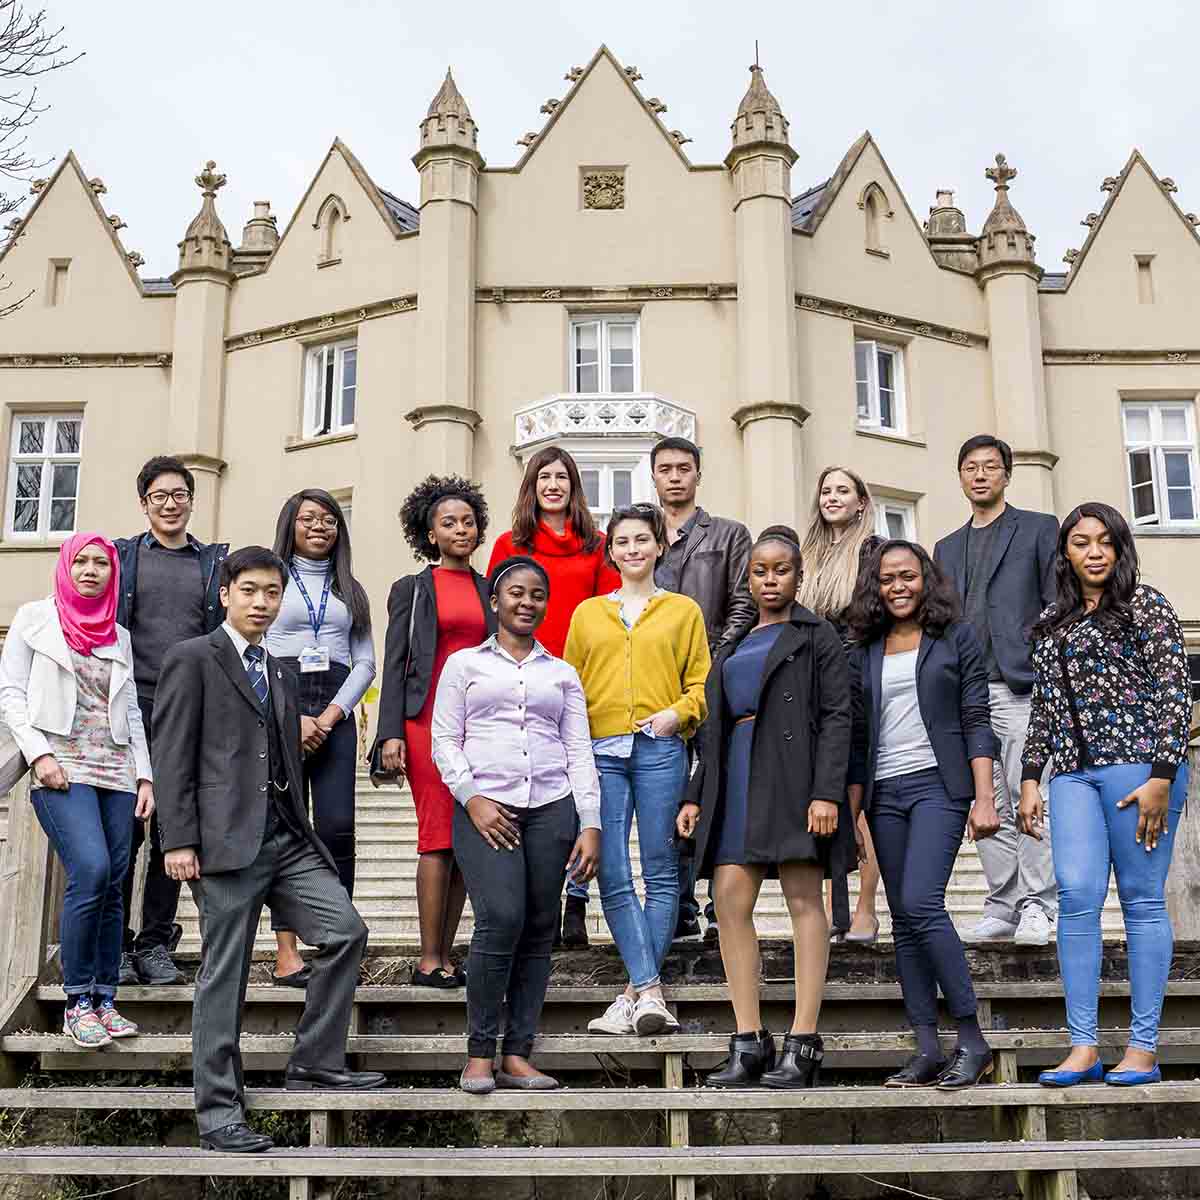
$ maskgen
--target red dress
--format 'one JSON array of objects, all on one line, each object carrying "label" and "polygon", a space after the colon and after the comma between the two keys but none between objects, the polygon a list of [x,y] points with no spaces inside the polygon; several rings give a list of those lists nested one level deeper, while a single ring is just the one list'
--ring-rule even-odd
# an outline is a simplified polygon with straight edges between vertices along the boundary
[{"label": "red dress", "polygon": [[568,520],[563,534],[557,533],[542,521],[538,521],[532,548],[514,547],[511,531],[503,533],[496,542],[489,561],[488,574],[505,558],[522,554],[531,557],[544,567],[550,579],[549,601],[546,617],[536,633],[537,640],[553,655],[562,657],[573,612],[585,599],[608,594],[620,586],[620,576],[605,560],[603,534],[593,552],[586,552]]},{"label": "red dress", "polygon": [[447,658],[456,651],[479,645],[487,637],[487,629],[473,573],[434,567],[433,574],[437,620],[437,635],[434,665],[429,691],[419,716],[405,721],[405,742],[407,775],[412,791],[418,826],[418,853],[451,850],[454,798],[443,782],[432,758],[431,726],[437,685]]}]

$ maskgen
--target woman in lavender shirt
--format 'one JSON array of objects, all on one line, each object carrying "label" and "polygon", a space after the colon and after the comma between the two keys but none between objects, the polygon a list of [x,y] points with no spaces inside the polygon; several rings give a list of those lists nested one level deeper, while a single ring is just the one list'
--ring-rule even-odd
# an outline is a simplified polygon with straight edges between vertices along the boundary
[{"label": "woman in lavender shirt", "polygon": [[[534,638],[550,597],[546,570],[531,558],[516,555],[497,564],[489,577],[490,604],[498,619],[498,631],[480,646],[458,651],[448,658],[437,688],[432,727],[433,759],[456,802],[453,818],[453,848],[476,916],[467,972],[468,1061],[459,1081],[463,1091],[483,1095],[499,1087],[538,1091],[559,1085],[528,1062],[545,996],[564,868],[581,884],[594,877],[599,857],[600,795],[584,695],[576,670],[547,652]],[[500,1013],[508,1006],[499,1072],[494,1071]]]}]

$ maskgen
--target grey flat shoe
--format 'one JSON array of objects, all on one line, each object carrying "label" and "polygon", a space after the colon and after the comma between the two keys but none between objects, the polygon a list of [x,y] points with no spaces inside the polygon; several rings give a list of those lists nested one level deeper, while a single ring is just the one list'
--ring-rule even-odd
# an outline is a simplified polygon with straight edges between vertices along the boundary
[{"label": "grey flat shoe", "polygon": [[488,1095],[496,1089],[497,1083],[495,1077],[485,1079],[474,1077],[468,1077],[464,1068],[460,1076],[459,1089],[466,1093],[476,1095]]},{"label": "grey flat shoe", "polygon": [[880,929],[880,923],[878,918],[875,918],[874,927],[873,931],[869,934],[858,934],[847,931],[844,935],[843,939],[846,944],[868,946],[874,945],[878,940]]},{"label": "grey flat shoe", "polygon": [[503,1089],[528,1090],[555,1090],[561,1086],[558,1080],[548,1075],[540,1073],[527,1077],[510,1075],[502,1071],[498,1071],[495,1077],[496,1086]]}]

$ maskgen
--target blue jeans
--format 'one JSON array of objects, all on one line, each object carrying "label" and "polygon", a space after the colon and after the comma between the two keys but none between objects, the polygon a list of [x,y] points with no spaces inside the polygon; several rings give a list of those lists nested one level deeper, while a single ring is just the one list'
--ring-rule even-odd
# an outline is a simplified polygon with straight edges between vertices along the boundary
[{"label": "blue jeans", "polygon": [[977,1004],[963,947],[945,905],[945,895],[967,822],[970,800],[950,798],[936,768],[876,781],[868,821],[892,918],[897,969],[908,1019],[913,1027],[937,1025],[937,991],[940,984],[950,1015],[958,1021],[975,1015]]},{"label": "blue jeans", "polygon": [[[678,737],[655,739],[638,735],[630,758],[596,755],[601,789],[601,855],[598,880],[604,914],[635,990],[641,991],[659,984],[659,970],[673,939],[679,904],[679,857],[675,839],[675,822],[687,778],[686,744]],[[644,910],[634,890],[628,840],[636,812],[645,896]]]},{"label": "blue jeans", "polygon": [[1173,950],[1173,933],[1163,897],[1175,835],[1188,790],[1188,766],[1182,765],[1170,790],[1168,828],[1150,853],[1134,839],[1140,812],[1136,803],[1119,810],[1116,804],[1150,778],[1150,764],[1119,764],[1057,775],[1050,783],[1050,824],[1059,907],[1057,946],[1072,1045],[1097,1045],[1098,999],[1102,957],[1101,918],[1111,871],[1115,872],[1127,940],[1131,995],[1130,1047],[1155,1052],[1158,1027]]},{"label": "blue jeans", "polygon": [[72,782],[67,792],[37,787],[30,792],[36,815],[65,868],[67,876],[60,935],[64,989],[69,998],[87,994],[112,999],[117,993],[124,929],[122,886],[129,864],[135,804],[135,795]]}]

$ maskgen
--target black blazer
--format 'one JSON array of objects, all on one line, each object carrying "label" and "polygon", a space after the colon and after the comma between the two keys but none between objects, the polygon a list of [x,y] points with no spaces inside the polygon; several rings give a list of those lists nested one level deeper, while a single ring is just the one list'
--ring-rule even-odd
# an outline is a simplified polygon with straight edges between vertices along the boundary
[{"label": "black blazer", "polygon": [[[816,839],[807,832],[808,810],[812,799],[843,803],[851,741],[851,693],[844,648],[832,625],[795,603],[764,664],[751,749],[744,863],[774,865],[792,860],[824,863],[827,874],[844,873],[856,864],[856,845],[847,810],[842,809],[837,833],[830,839]],[[716,841],[712,836],[725,802],[727,749],[735,727],[724,700],[722,667],[757,622],[756,615],[716,652],[706,685],[708,712],[700,745],[700,759],[686,798],[702,807],[695,835],[695,854],[700,878],[711,878]]]},{"label": "black blazer", "polygon": [[[405,737],[405,720],[419,716],[429,694],[436,655],[438,626],[433,569],[431,565],[418,575],[405,576],[393,583],[389,596],[380,704],[376,735],[377,742]],[[496,632],[497,622],[489,601],[487,579],[472,569],[471,573],[477,588],[488,635]]]},{"label": "black blazer", "polygon": [[[1030,694],[1035,678],[1029,632],[1042,610],[1056,598],[1055,565],[1059,527],[1057,519],[1049,514],[1018,509],[1009,504],[1002,513],[988,565],[987,612],[994,656],[1004,681],[1016,695]],[[937,542],[933,557],[956,588],[960,601],[965,603],[969,522]]]},{"label": "black blazer", "polygon": [[[178,643],[165,655],[156,693],[152,741],[158,823],[164,851],[196,847],[202,873],[209,874],[245,868],[255,860],[261,848],[267,817],[269,780],[267,716],[261,710],[234,644],[222,627],[209,634]],[[335,863],[311,827],[304,802],[297,678],[289,668],[268,655],[271,701],[290,790],[280,798],[289,805],[294,821],[333,871]]]},{"label": "black blazer", "polygon": [[[924,634],[920,642],[917,661],[918,704],[946,791],[954,799],[972,801],[976,792],[970,762],[976,757],[996,758],[999,747],[990,722],[988,682],[981,648],[972,627],[964,621],[953,622],[939,638]],[[854,748],[852,753],[849,782],[864,785],[864,810],[869,809],[874,787],[881,715],[880,697],[885,638],[880,638],[869,644],[856,646],[851,654],[851,680],[854,708]]]}]

